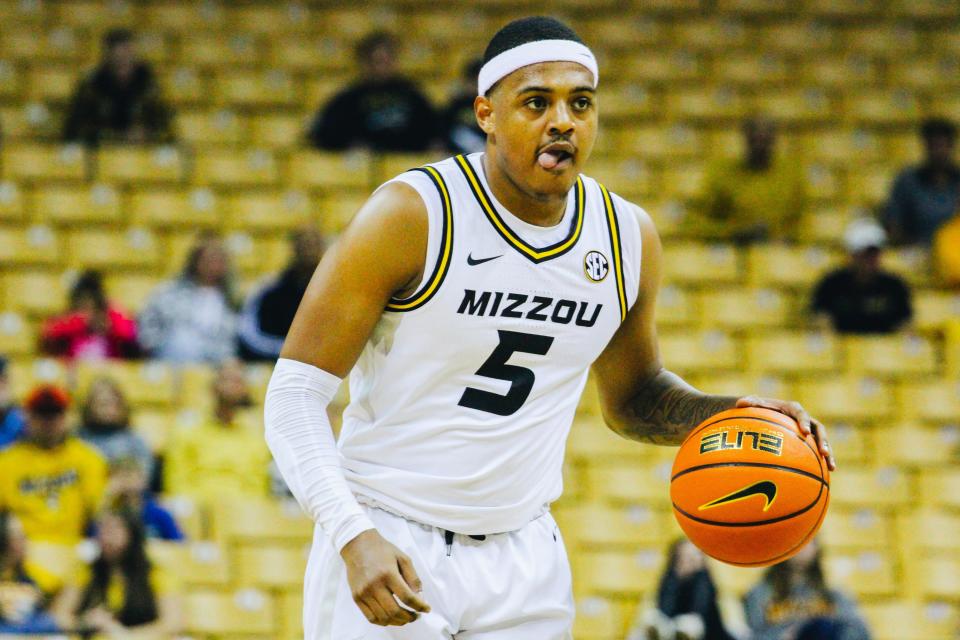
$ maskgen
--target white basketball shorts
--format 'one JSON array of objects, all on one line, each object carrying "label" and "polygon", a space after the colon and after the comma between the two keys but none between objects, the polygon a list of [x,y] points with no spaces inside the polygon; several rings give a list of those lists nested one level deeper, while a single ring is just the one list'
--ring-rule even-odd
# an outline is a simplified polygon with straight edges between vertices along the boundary
[{"label": "white basketball shorts", "polygon": [[443,530],[414,522],[377,508],[364,506],[380,534],[410,557],[423,586],[422,596],[431,607],[431,612],[404,626],[383,627],[369,623],[352,599],[343,561],[321,529],[317,526],[306,572],[304,592],[304,640],[571,640],[574,610],[569,563],[557,524],[548,512],[517,531],[486,536],[482,541],[457,533],[448,548]]}]

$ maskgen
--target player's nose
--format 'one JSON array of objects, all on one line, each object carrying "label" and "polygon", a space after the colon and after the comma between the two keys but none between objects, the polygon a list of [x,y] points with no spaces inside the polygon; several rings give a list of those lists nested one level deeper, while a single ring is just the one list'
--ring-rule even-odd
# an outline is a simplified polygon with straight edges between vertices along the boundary
[{"label": "player's nose", "polygon": [[561,100],[557,100],[551,112],[550,125],[549,127],[551,136],[569,136],[575,131],[575,124],[571,110],[567,104]]}]

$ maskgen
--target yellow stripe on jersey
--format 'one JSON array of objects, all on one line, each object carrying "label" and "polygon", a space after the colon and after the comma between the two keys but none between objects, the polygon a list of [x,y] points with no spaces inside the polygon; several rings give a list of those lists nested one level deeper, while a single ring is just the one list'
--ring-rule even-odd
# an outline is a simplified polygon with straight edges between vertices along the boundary
[{"label": "yellow stripe on jersey", "polygon": [[627,304],[626,300],[622,260],[619,228],[616,211],[611,199],[608,191],[603,185],[598,183],[603,196],[605,209],[607,216],[614,266],[618,297],[621,313],[621,321],[625,320],[627,312]]},{"label": "yellow stripe on jersey", "polygon": [[551,246],[538,249],[530,245],[517,236],[502,219],[493,207],[492,202],[482,185],[473,167],[463,155],[457,155],[456,160],[467,180],[475,197],[488,218],[500,235],[512,246],[534,262],[539,262],[562,255],[572,248],[580,237],[584,222],[585,192],[582,180],[579,175],[576,182],[575,197],[575,217],[571,225],[571,230],[567,238]]},{"label": "yellow stripe on jersey", "polygon": [[451,258],[453,242],[453,224],[451,200],[446,183],[438,171],[429,165],[414,170],[424,172],[429,176],[440,194],[443,211],[443,221],[440,252],[432,274],[423,288],[407,298],[403,299],[392,298],[386,306],[386,310],[398,312],[411,311],[418,308],[427,302],[439,288],[448,270]]}]

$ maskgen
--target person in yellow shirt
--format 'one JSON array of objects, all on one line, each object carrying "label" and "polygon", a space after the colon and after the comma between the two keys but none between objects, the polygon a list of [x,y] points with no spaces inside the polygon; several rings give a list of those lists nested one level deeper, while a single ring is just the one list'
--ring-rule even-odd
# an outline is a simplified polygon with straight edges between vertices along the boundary
[{"label": "person in yellow shirt", "polygon": [[243,366],[239,361],[229,360],[219,366],[212,388],[215,403],[212,418],[198,426],[181,428],[172,435],[165,459],[165,493],[191,496],[204,504],[210,504],[215,500],[227,497],[266,497],[269,489],[268,466],[271,459],[262,434],[238,419],[238,414],[251,403]]},{"label": "person in yellow shirt", "polygon": [[21,523],[16,517],[8,512],[0,511],[0,635],[13,634],[55,633],[60,628],[56,620],[58,603],[62,601],[63,583],[58,577],[27,557],[27,544]]},{"label": "person in yellow shirt", "polygon": [[8,510],[20,519],[28,540],[72,544],[82,539],[88,524],[98,510],[103,498],[107,476],[107,464],[99,452],[68,432],[65,413],[70,401],[66,392],[54,385],[40,385],[29,394],[24,405],[28,422],[23,439],[0,453],[0,509]]},{"label": "person in yellow shirt", "polygon": [[131,511],[104,511],[96,521],[98,554],[91,564],[82,566],[64,597],[68,607],[75,617],[73,626],[79,629],[99,632],[107,637],[128,637],[129,631],[136,631],[136,638],[169,638],[181,630],[181,607],[177,591],[168,574],[150,561],[147,555],[144,529],[137,514]]},{"label": "person in yellow shirt", "polygon": [[708,167],[702,194],[701,215],[693,218],[696,233],[706,238],[746,243],[765,240],[788,241],[795,239],[806,196],[805,183],[801,166],[796,160],[778,157],[775,153],[777,131],[774,123],[767,119],[757,117],[746,121],[742,127],[747,152],[743,159],[719,161]]}]

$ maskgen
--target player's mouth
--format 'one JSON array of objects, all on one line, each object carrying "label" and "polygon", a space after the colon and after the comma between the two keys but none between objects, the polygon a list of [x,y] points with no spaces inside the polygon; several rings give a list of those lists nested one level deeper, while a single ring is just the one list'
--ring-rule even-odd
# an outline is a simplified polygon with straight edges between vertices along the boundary
[{"label": "player's mouth", "polygon": [[576,155],[576,147],[572,144],[568,142],[554,142],[540,149],[536,159],[539,166],[548,171],[556,172],[566,170],[572,166]]}]

